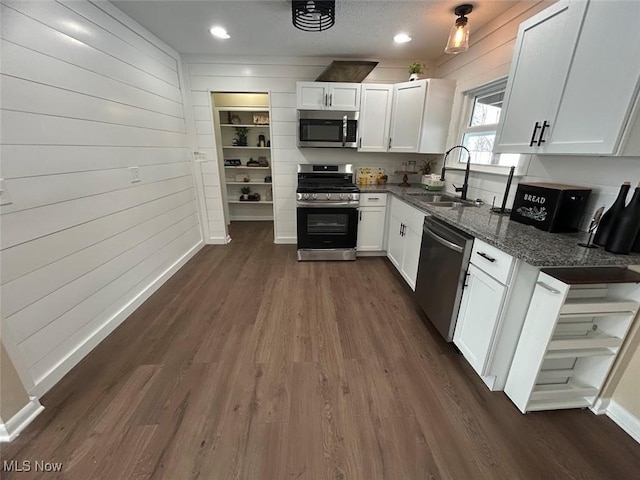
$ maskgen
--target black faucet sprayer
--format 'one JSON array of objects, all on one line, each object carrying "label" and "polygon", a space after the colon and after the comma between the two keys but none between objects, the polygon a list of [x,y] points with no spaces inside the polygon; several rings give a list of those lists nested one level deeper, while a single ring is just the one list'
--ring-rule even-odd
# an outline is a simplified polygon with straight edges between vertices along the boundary
[{"label": "black faucet sprayer", "polygon": [[447,150],[444,157],[440,180],[445,181],[446,161],[448,156],[454,149],[459,148],[464,149],[467,153],[468,156],[466,165],[465,172],[464,182],[462,187],[458,187],[453,184],[456,193],[461,193],[461,200],[467,200],[468,182],[470,171],[470,152],[465,146],[461,145],[456,145]]}]

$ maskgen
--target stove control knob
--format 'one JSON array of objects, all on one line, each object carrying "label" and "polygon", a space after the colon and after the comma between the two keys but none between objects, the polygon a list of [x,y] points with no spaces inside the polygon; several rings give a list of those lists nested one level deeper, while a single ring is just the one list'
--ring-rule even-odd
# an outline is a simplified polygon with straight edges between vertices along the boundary
[{"label": "stove control knob", "polygon": [[331,194],[329,193],[326,194],[326,199],[329,200],[331,199]]},{"label": "stove control knob", "polygon": [[317,193],[313,193],[312,196],[313,200],[316,200],[317,198]]},{"label": "stove control knob", "polygon": [[308,200],[310,198],[310,194],[308,193],[304,193],[303,195],[303,199]]},{"label": "stove control knob", "polygon": [[341,193],[339,196],[340,199],[343,200],[347,197],[346,196],[344,193]]}]

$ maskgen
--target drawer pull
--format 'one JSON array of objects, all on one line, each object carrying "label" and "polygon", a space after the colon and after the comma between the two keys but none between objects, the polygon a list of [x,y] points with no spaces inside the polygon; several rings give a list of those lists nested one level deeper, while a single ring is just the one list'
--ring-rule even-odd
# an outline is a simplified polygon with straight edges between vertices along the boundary
[{"label": "drawer pull", "polygon": [[543,282],[539,281],[538,281],[535,283],[550,292],[554,294],[559,294],[562,293],[558,290],[550,286]]},{"label": "drawer pull", "polygon": [[484,258],[490,262],[492,263],[496,261],[496,259],[488,255],[483,252],[477,252],[478,255]]},{"label": "drawer pull", "polygon": [[378,197],[369,197],[368,200],[371,201],[377,201],[381,199]]}]

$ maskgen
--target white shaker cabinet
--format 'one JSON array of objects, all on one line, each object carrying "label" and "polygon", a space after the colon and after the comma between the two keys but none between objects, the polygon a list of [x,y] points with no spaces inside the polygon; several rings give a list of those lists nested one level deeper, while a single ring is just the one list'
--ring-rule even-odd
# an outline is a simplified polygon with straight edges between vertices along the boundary
[{"label": "white shaker cabinet", "polygon": [[440,79],[425,79],[410,82],[406,82],[394,85],[390,130],[390,138],[388,151],[403,153],[443,153],[446,149],[446,143],[453,102],[453,96],[455,89],[455,81]]},{"label": "white shaker cabinet", "polygon": [[358,129],[359,133],[358,151],[367,152],[387,152],[389,144],[389,136],[393,90],[393,85],[389,84],[363,84],[361,89],[360,112]]},{"label": "white shaker cabinet", "polygon": [[489,351],[498,319],[500,314],[507,287],[491,277],[471,263],[468,270],[467,276],[453,341],[465,358],[479,375],[484,375]]},{"label": "white shaker cabinet", "polygon": [[362,193],[360,197],[358,232],[356,252],[379,252],[383,251],[384,245],[384,233],[386,214],[387,193]]},{"label": "white shaker cabinet", "polygon": [[453,341],[468,362],[491,390],[503,390],[525,317],[529,299],[532,293],[538,269],[518,260],[481,240],[475,238],[473,246],[460,308],[454,332]]},{"label": "white shaker cabinet", "polygon": [[360,107],[360,94],[361,84],[357,83],[321,82],[297,82],[296,88],[297,92],[297,109],[302,110],[326,110],[349,111],[358,111]]},{"label": "white shaker cabinet", "polygon": [[626,133],[634,128],[633,112],[640,80],[640,31],[637,27],[637,20],[640,16],[640,2],[561,1],[521,24],[516,42],[494,151],[501,153],[578,154],[614,155],[619,154],[638,155],[638,151],[625,149],[623,142]]},{"label": "white shaker cabinet", "polygon": [[639,274],[618,268],[561,269],[548,268],[540,272],[504,391],[522,412],[541,410],[590,407],[594,404],[638,310],[640,295]]},{"label": "white shaker cabinet", "polygon": [[389,259],[412,289],[414,291],[417,274],[422,238],[422,230],[425,214],[416,208],[409,205],[395,197],[391,197],[389,227],[387,234],[387,255]]}]

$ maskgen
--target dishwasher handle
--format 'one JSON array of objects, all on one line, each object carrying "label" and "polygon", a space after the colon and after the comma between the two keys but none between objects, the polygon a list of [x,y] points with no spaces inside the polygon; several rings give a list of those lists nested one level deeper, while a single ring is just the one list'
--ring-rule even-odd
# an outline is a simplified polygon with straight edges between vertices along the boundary
[{"label": "dishwasher handle", "polygon": [[446,247],[456,252],[461,253],[463,252],[463,247],[445,239],[436,234],[435,232],[428,228],[426,224],[423,227],[423,232],[437,242]]}]

